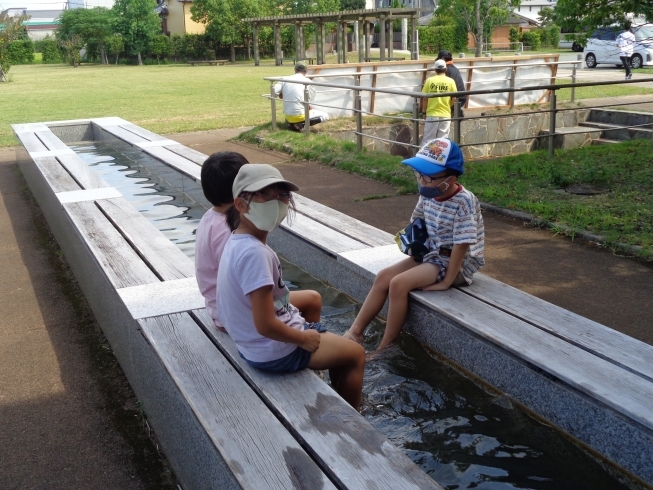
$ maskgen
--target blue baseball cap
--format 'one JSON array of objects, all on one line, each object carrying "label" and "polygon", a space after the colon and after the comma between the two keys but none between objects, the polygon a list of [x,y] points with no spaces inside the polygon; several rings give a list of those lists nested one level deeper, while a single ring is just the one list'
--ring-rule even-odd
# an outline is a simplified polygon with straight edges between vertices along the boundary
[{"label": "blue baseball cap", "polygon": [[463,175],[464,169],[464,160],[462,152],[458,145],[448,139],[442,138],[436,138],[426,142],[414,157],[402,161],[401,163],[411,167],[420,173],[429,176],[437,174],[449,169],[456,171]]}]

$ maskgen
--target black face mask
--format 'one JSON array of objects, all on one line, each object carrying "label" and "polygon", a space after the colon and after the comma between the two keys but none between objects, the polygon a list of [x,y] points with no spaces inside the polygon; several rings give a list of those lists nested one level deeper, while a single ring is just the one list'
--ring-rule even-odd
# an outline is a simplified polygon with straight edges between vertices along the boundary
[{"label": "black face mask", "polygon": [[[442,183],[435,187],[425,187],[418,184],[419,194],[424,197],[433,199],[439,197],[448,190],[449,184],[445,179]],[[441,191],[440,187],[444,182],[446,185],[445,189]]]}]

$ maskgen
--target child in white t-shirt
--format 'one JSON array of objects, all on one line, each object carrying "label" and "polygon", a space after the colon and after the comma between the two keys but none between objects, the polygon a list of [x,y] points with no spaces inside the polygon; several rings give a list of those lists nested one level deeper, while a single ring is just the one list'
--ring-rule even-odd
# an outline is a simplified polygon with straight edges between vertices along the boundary
[{"label": "child in white t-shirt", "polygon": [[385,332],[377,350],[388,346],[398,335],[403,327],[407,313],[409,292],[416,289],[429,290],[445,290],[453,286],[464,286],[472,283],[473,274],[484,265],[484,226],[479,202],[474,195],[457,182],[457,177],[463,174],[464,159],[460,148],[448,139],[436,138],[425,143],[416,156],[401,162],[412,167],[417,179],[420,196],[410,221],[420,217],[425,221],[428,238],[426,245],[429,250],[420,261],[410,257],[380,271],[353,324],[343,336],[353,341],[362,342],[364,329],[379,312],[389,297],[389,306]]},{"label": "child in white t-shirt", "polygon": [[[201,183],[204,195],[213,206],[203,216],[196,231],[196,251],[195,258],[196,278],[200,291],[205,299],[205,307],[218,329],[225,331],[218,318],[216,307],[216,285],[219,266],[224,247],[231,234],[226,218],[226,211],[233,206],[234,200],[232,193],[233,182],[240,168],[249,162],[244,156],[235,152],[217,152],[208,157],[203,164],[201,171]],[[291,292],[290,301],[302,312],[308,321],[319,321],[322,306],[320,294],[311,290]]]},{"label": "child in white t-shirt", "polygon": [[285,180],[277,169],[269,165],[253,164],[242,166],[233,184],[234,206],[227,213],[227,222],[234,232],[226,244],[218,273],[217,311],[220,320],[237,346],[241,356],[253,367],[274,372],[294,372],[305,368],[318,369],[329,369],[332,387],[358,411],[360,405],[365,357],[364,349],[354,342],[330,333],[316,321],[303,318],[298,310],[289,300],[290,294],[283,280],[280,262],[276,254],[266,243],[267,235],[277,227],[286,216],[292,201],[292,191],[299,190],[294,184]]}]

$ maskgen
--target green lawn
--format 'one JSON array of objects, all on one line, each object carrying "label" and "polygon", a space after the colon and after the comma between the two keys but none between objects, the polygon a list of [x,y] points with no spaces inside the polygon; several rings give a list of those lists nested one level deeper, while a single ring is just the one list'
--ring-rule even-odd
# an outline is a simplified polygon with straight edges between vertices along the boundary
[{"label": "green lawn", "polygon": [[270,120],[269,101],[261,97],[261,93],[269,93],[269,84],[262,79],[267,76],[282,76],[292,73],[292,66],[275,67],[273,61],[257,68],[251,63],[227,66],[152,65],[146,66],[83,65],[77,68],[66,65],[15,65],[9,73],[10,83],[0,83],[0,91],[3,100],[0,115],[0,146],[15,145],[15,141],[9,124],[113,116],[118,116],[158,133],[184,132],[221,128],[251,126]]}]

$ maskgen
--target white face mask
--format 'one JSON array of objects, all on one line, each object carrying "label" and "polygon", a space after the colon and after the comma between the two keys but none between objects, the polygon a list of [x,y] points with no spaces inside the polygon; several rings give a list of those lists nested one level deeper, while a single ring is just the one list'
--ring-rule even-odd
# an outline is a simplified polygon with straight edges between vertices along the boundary
[{"label": "white face mask", "polygon": [[282,202],[276,199],[271,200],[263,203],[252,202],[249,204],[250,210],[244,215],[260,230],[270,232],[277,228],[283,220],[288,215],[288,204]]}]

